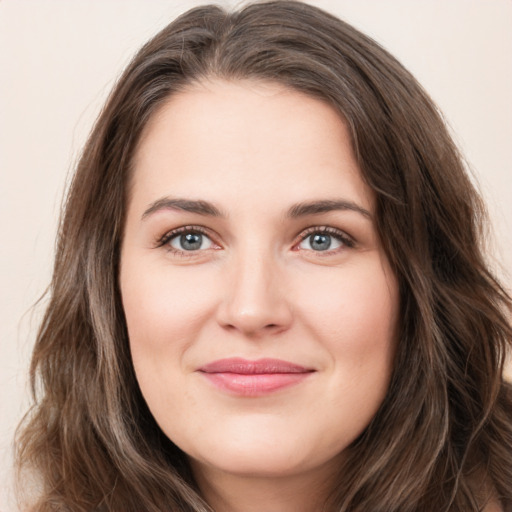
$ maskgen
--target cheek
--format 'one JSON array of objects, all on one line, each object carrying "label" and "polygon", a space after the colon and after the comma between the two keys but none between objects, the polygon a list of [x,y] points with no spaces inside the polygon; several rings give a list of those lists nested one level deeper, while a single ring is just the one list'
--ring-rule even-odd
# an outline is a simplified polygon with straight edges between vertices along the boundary
[{"label": "cheek", "polygon": [[123,261],[120,277],[121,293],[127,326],[132,361],[139,386],[148,406],[157,422],[170,437],[174,436],[176,430],[182,424],[175,420],[178,411],[182,420],[186,422],[186,412],[196,407],[196,399],[187,380],[190,373],[190,364],[187,365],[187,354],[205,324],[211,317],[216,287],[210,272],[209,279],[205,279],[204,273],[200,269],[169,267],[165,265],[145,265],[142,269],[140,262],[144,260],[139,256],[131,260],[127,257]]},{"label": "cheek", "polygon": [[148,377],[148,385],[159,381],[151,377],[160,374],[167,380],[169,376],[171,367],[175,369],[183,366],[183,356],[204,325],[211,317],[214,306],[216,284],[211,275],[206,279],[201,270],[188,268],[172,268],[159,265],[154,271],[149,264],[146,268],[141,269],[139,263],[126,259],[123,263],[120,277],[122,301],[125,314],[133,362],[141,388]]},{"label": "cheek", "polygon": [[370,382],[373,378],[368,372],[373,372],[387,381],[391,372],[395,348],[399,308],[398,286],[395,278],[386,263],[374,257],[363,265],[344,268],[343,271],[326,272],[322,275],[316,274],[314,282],[304,282],[297,294],[302,315],[310,330],[316,332],[329,352],[332,364],[347,378],[345,382],[352,383],[351,377]]},{"label": "cheek", "polygon": [[[315,330],[329,356],[330,362],[328,370],[329,378],[324,389],[325,399],[330,405],[328,414],[332,416],[330,423],[333,427],[332,441],[334,446],[343,449],[360,434],[376,414],[388,390],[397,342],[397,329],[399,309],[398,285],[390,270],[378,260],[343,272],[334,273],[323,281],[317,281],[317,285],[323,283],[323,287],[309,287],[313,292],[303,295],[308,297],[304,312],[311,330]],[[340,424],[343,432],[340,436]]]},{"label": "cheek", "polygon": [[[199,269],[181,268],[160,268],[155,271],[149,267],[141,269],[129,262],[124,263],[120,278],[122,299],[129,331],[134,335],[134,339],[140,340],[146,337],[146,342],[157,345],[166,339],[179,340],[181,329],[192,329],[200,324],[202,318],[207,316],[212,307],[213,295],[216,287],[211,275],[206,278]],[[155,337],[156,332],[160,334]]]}]

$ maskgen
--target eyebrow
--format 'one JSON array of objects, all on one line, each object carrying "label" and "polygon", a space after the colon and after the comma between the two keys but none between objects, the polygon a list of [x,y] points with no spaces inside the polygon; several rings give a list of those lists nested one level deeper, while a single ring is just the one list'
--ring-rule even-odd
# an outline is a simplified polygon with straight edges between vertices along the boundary
[{"label": "eyebrow", "polygon": [[289,210],[287,214],[288,217],[294,218],[325,213],[338,210],[345,211],[347,210],[356,212],[361,214],[368,219],[372,219],[372,214],[368,210],[357,204],[351,201],[345,200],[318,200],[320,201],[303,202],[292,206]]},{"label": "eyebrow", "polygon": [[[215,205],[207,201],[178,198],[174,198],[164,197],[152,203],[144,212],[142,216],[142,220],[154,213],[161,210],[175,210],[188,212],[206,216],[219,217],[227,217]],[[295,218],[326,213],[332,211],[353,211],[359,213],[368,219],[372,218],[371,212],[352,201],[342,200],[321,200],[297,203],[288,210],[286,217]]]},{"label": "eyebrow", "polygon": [[218,208],[209,202],[201,200],[196,200],[164,197],[152,203],[145,211],[142,216],[142,220],[154,213],[161,210],[175,210],[184,211],[206,216],[221,217],[225,217]]}]

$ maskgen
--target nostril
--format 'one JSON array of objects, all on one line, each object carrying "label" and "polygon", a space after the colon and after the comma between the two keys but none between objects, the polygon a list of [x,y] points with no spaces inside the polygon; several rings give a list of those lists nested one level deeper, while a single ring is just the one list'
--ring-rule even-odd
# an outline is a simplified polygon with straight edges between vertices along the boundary
[{"label": "nostril", "polygon": [[236,281],[236,286],[232,288],[218,305],[217,314],[217,322],[225,328],[227,332],[239,331],[252,337],[266,334],[270,335],[277,334],[290,326],[292,319],[291,311],[287,301],[283,296],[277,293],[276,288],[268,286],[260,276],[258,282],[252,280]]}]

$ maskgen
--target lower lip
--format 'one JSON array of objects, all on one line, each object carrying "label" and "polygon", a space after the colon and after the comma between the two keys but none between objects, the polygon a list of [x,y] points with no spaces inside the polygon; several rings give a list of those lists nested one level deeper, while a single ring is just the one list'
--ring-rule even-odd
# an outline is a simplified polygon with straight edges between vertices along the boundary
[{"label": "lower lip", "polygon": [[216,387],[224,391],[241,396],[253,397],[266,395],[277,391],[300,383],[310,376],[314,372],[286,373],[250,374],[227,373],[206,373],[201,373]]}]

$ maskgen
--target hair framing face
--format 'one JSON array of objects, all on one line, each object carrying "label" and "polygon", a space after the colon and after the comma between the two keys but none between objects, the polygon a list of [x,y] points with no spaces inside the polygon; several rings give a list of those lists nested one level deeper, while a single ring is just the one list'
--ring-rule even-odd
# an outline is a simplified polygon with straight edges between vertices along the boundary
[{"label": "hair framing face", "polygon": [[401,332],[390,391],[374,420],[352,447],[329,505],[335,510],[478,510],[480,489],[474,486],[482,477],[507,507],[512,505],[511,389],[502,380],[503,362],[512,334],[505,312],[511,300],[489,272],[480,250],[484,209],[463,168],[463,164],[435,106],[413,77],[379,45],[347,24],[314,7],[299,2],[279,1],[251,4],[230,14],[212,5],[191,10],[166,27],[140,50],[117,83],[89,138],[71,186],[62,220],[50,300],[36,343],[31,369],[34,388],[39,388],[36,406],[19,439],[19,459],[24,466],[32,464],[42,477],[43,491],[37,510],[51,510],[52,503],[75,510],[206,510],[182,453],[159,431],[139,392],[131,364],[117,280],[120,248],[130,182],[132,158],[144,126],[172,94],[211,76],[228,80],[250,79],[275,82],[325,101],[337,110],[349,128],[357,161],[367,184],[375,191],[377,229],[401,287]]}]

